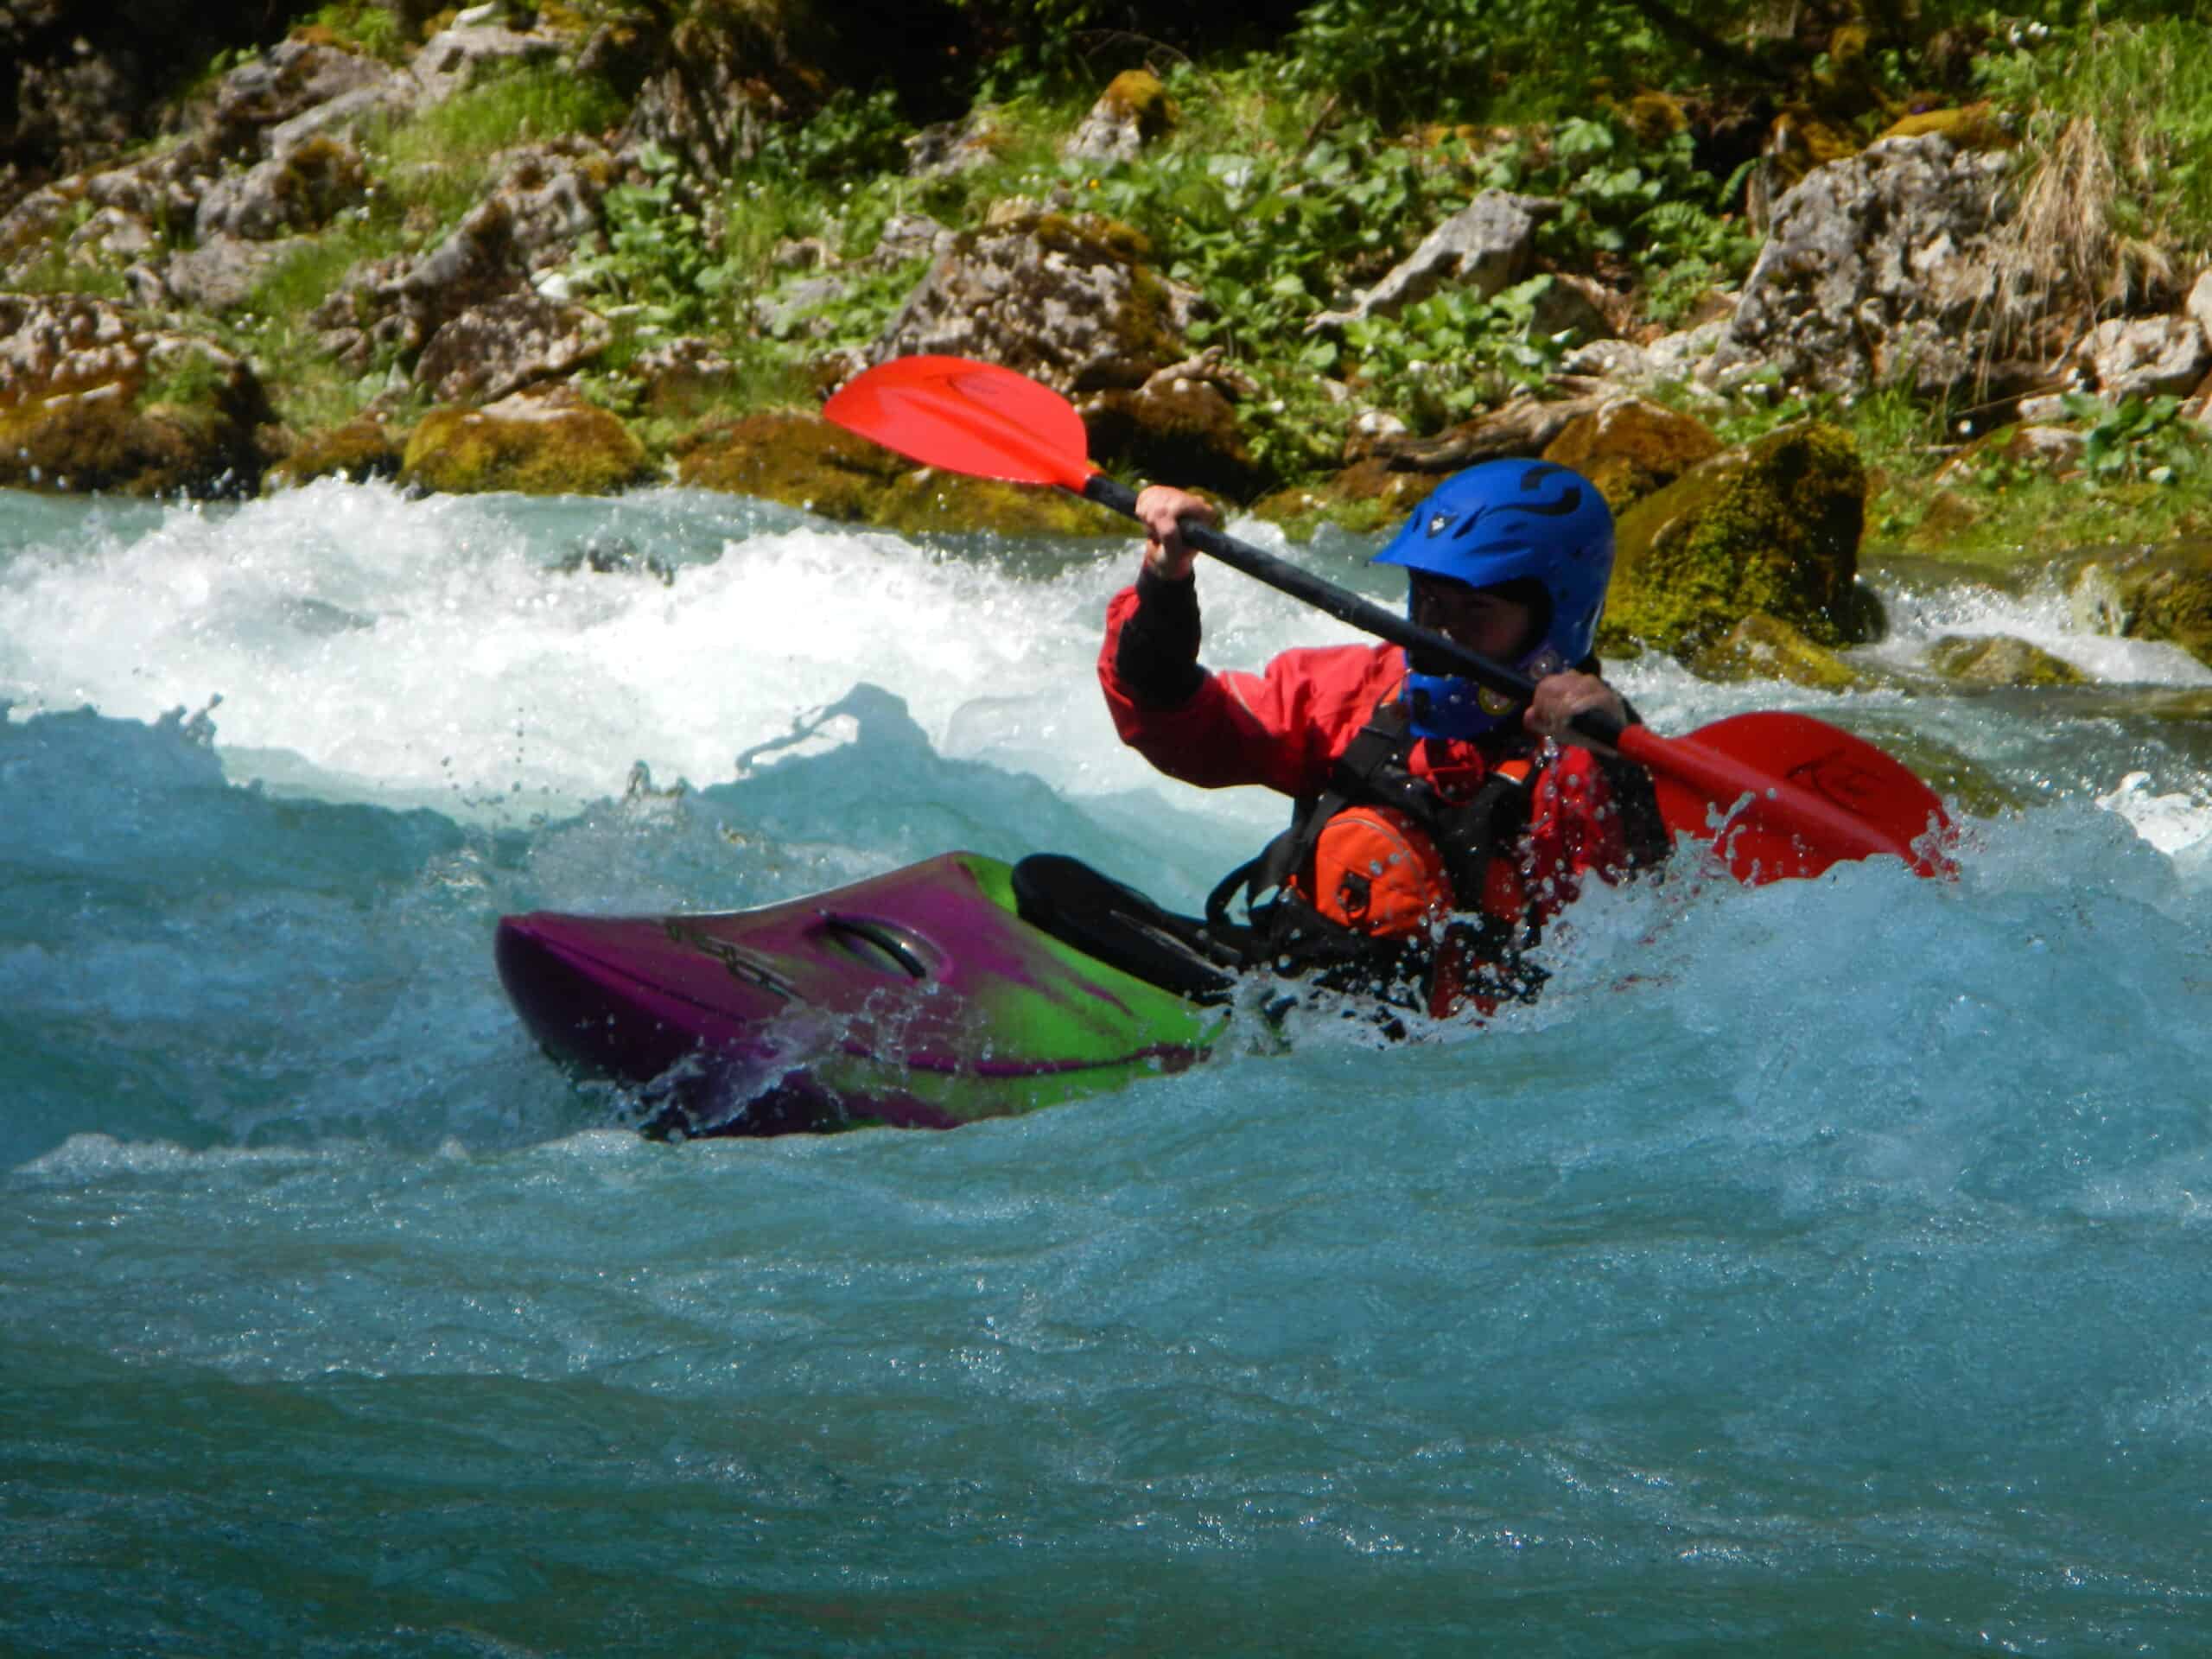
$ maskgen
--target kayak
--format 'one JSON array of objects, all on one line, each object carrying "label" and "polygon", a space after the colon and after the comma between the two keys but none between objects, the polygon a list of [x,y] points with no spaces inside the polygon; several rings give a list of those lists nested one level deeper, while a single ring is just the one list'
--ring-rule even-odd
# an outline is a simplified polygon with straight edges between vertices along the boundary
[{"label": "kayak", "polygon": [[1224,1027],[1233,976],[1207,953],[1196,925],[1071,859],[1043,854],[1014,864],[959,851],[810,897],[734,912],[608,917],[540,912],[501,919],[494,956],[504,988],[531,1034],[559,1062],[640,1089],[648,1134],[764,1135],[877,1123],[940,1128],[1033,1109],[1187,1067],[1203,1058]]}]

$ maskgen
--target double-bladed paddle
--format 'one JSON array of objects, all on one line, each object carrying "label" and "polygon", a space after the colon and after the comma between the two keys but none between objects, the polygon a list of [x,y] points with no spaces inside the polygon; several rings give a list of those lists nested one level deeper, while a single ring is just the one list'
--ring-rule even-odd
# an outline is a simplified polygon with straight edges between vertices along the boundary
[{"label": "double-bladed paddle", "polygon": [[[1893,855],[1924,876],[1950,872],[1940,843],[1949,822],[1935,791],[1899,762],[1867,741],[1809,716],[1777,711],[1732,716],[1675,739],[1587,710],[1571,721],[1573,730],[1642,765],[1652,773],[1668,829],[1713,844],[1737,878],[1748,883],[1818,874],[1836,861]],[[954,357],[915,355],[865,371],[830,399],[826,418],[925,465],[981,478],[1060,486],[1122,515],[1135,517],[1136,493],[1090,465],[1087,435],[1075,408],[1056,392],[1009,369]],[[1524,701],[1535,693],[1532,680],[1447,638],[1198,521],[1183,521],[1185,541],[1211,556],[1382,639],[1448,661],[1464,677]]]}]

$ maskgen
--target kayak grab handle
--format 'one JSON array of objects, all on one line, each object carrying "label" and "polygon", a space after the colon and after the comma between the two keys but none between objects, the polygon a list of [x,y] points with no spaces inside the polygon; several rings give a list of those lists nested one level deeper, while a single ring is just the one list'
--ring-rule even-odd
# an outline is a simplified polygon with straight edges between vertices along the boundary
[{"label": "kayak grab handle", "polygon": [[822,927],[845,952],[866,964],[886,972],[899,971],[917,981],[929,978],[932,950],[903,928],[877,919],[823,911],[820,912]]}]

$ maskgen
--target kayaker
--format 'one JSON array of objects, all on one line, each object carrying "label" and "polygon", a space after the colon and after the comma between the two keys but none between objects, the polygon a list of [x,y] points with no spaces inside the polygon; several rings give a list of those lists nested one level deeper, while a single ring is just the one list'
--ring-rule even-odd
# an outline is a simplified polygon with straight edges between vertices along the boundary
[{"label": "kayaker", "polygon": [[[1542,976],[1522,955],[1590,874],[1609,882],[1663,855],[1668,842],[1646,772],[1609,751],[1570,741],[1568,721],[1587,709],[1636,718],[1602,674],[1592,645],[1613,563],[1612,516],[1598,491],[1578,473],[1548,463],[1501,460],[1460,472],[1428,495],[1376,560],[1410,571],[1409,617],[1537,682],[1525,707],[1388,644],[1289,650],[1257,674],[1202,668],[1194,562],[1178,521],[1217,517],[1199,497],[1158,485],[1141,492],[1135,510],[1149,535],[1135,582],[1111,600],[1098,672],[1118,733],[1164,773],[1205,788],[1264,784],[1298,802],[1290,829],[1221,884],[1208,906],[1211,929],[1236,935],[1252,959],[1438,1014],[1532,995]],[[1252,919],[1232,923],[1227,906],[1241,885]]]}]

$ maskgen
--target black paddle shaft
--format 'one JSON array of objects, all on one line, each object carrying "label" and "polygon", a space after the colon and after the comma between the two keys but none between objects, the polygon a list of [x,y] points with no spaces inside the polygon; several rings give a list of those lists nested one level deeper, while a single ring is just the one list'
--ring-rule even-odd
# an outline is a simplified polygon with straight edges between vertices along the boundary
[{"label": "black paddle shaft", "polygon": [[[1192,547],[1365,632],[1440,661],[1448,661],[1456,671],[1484,685],[1527,702],[1534,696],[1535,681],[1450,639],[1196,519],[1181,520],[1182,537]],[[1137,493],[1103,473],[1093,473],[1080,493],[1087,499],[1123,516],[1135,518]],[[1602,711],[1585,710],[1570,723],[1576,732],[1608,746],[1617,745],[1623,726]]]}]

